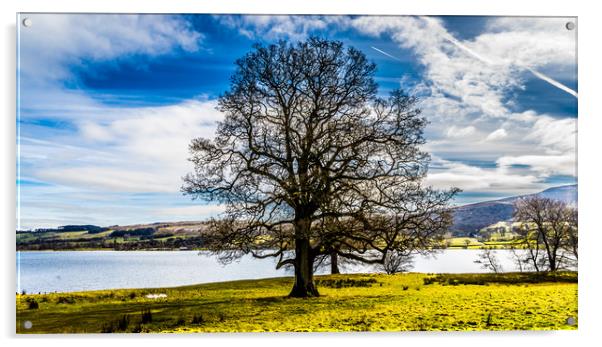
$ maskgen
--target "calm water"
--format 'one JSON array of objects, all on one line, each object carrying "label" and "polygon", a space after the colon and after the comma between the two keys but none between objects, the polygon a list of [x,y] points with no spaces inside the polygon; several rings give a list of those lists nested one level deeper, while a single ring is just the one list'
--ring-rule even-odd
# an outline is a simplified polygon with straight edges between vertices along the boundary
[{"label": "calm water", "polygon": [[[71,251],[51,252],[41,251],[39,252],[17,252],[17,291],[31,293],[56,291],[60,292],[103,289],[165,287],[245,279],[288,276],[292,274],[283,270],[275,270],[275,261],[269,259],[259,260],[244,256],[237,262],[224,266],[214,257],[194,251],[130,251],[126,252],[106,251]],[[418,256],[414,260],[413,272],[438,273],[467,273],[488,272],[473,261],[478,258],[479,250],[446,250],[434,257]],[[506,250],[495,251],[504,271],[515,271],[510,251]],[[378,268],[362,265],[357,265],[341,269],[343,273],[380,272]],[[324,273],[324,269],[317,273]]]}]

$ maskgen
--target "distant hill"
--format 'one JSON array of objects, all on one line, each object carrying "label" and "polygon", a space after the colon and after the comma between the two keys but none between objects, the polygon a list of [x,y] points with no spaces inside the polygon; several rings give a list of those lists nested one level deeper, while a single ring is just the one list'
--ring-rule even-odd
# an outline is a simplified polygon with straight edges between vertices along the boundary
[{"label": "distant hill", "polygon": [[464,236],[478,233],[479,230],[492,224],[502,221],[507,221],[511,220],[513,212],[513,203],[520,198],[535,195],[547,198],[564,201],[568,204],[577,206],[577,185],[567,185],[565,186],[553,187],[538,193],[512,197],[460,206],[453,209],[454,213],[454,223],[450,230],[456,235],[460,235]]},{"label": "distant hill", "polygon": [[17,231],[16,238],[17,250],[69,250],[92,249],[135,250],[170,250],[177,249],[181,250],[200,249],[205,243],[203,232],[206,228],[207,223],[202,221],[193,221],[189,222],[163,222],[122,226],[117,225],[106,227],[100,227],[92,225],[70,225],[53,228],[38,229],[31,231]]},{"label": "distant hill", "polygon": [[[148,249],[197,249],[203,246],[207,225],[207,221],[182,221],[180,222],[161,222],[121,226],[117,225],[102,227],[91,225],[68,225],[50,229],[38,229],[31,231],[17,231],[17,250],[34,250],[103,249],[127,250]],[[510,221],[513,213],[513,204],[517,199],[530,195],[523,195],[465,205],[454,208],[454,223],[450,229],[455,236],[477,236],[480,230],[484,228],[500,222]],[[550,188],[536,194],[543,197],[561,200],[569,204],[577,206],[577,185],[569,185]]]},{"label": "distant hill", "polygon": [[558,200],[564,201],[568,204],[576,206],[578,198],[577,185],[569,185],[565,186],[562,186],[550,188],[543,191],[537,194],[542,197]]}]

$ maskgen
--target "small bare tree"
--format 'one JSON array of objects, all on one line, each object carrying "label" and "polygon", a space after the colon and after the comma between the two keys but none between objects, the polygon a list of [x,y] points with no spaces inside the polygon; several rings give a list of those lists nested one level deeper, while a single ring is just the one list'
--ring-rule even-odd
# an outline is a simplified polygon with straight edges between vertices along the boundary
[{"label": "small bare tree", "polygon": [[503,268],[496,255],[491,248],[484,248],[479,254],[478,259],[473,262],[478,263],[476,264],[481,264],[482,268],[487,269],[495,273],[503,272]]},{"label": "small bare tree", "polygon": [[384,262],[381,265],[382,269],[388,274],[393,274],[401,272],[406,272],[410,270],[413,266],[413,255],[410,253],[397,250],[392,250],[387,252]]},{"label": "small bare tree", "polygon": [[512,257],[514,263],[516,268],[519,272],[523,272],[525,263],[528,262],[528,259],[524,259],[526,258],[518,252],[517,251],[513,246],[510,250]]},{"label": "small bare tree", "polygon": [[523,268],[533,270],[538,272],[540,271],[544,271],[547,265],[547,261],[544,255],[544,250],[541,244],[541,239],[538,234],[531,229],[528,224],[524,224],[515,230],[520,240],[520,244],[525,252],[521,257],[517,252],[517,261],[519,261],[523,264]]},{"label": "small bare tree", "polygon": [[530,263],[536,271],[556,271],[565,267],[570,262],[566,250],[571,238],[571,233],[575,233],[574,237],[576,241],[576,227],[572,227],[573,211],[565,202],[536,196],[531,196],[517,200],[515,204],[514,220],[521,223],[518,232],[522,239],[527,253],[527,257]]}]

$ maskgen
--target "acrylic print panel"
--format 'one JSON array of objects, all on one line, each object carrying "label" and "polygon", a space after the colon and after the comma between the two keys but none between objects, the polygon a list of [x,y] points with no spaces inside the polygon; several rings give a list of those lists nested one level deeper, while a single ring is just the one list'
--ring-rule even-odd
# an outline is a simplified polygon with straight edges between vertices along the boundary
[{"label": "acrylic print panel", "polygon": [[21,333],[75,333],[308,331],[312,332],[437,330],[577,330],[577,189],[576,158],[577,112],[577,18],[543,17],[405,16],[320,16],[60,14],[21,13],[18,17],[18,131],[16,332]]}]

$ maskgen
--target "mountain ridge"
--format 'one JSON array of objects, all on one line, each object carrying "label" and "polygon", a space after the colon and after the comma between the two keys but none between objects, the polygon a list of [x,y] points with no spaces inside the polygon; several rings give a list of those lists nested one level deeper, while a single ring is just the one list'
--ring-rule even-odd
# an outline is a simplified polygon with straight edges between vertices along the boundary
[{"label": "mountain ridge", "polygon": [[493,200],[473,203],[456,207],[453,208],[454,222],[450,230],[453,234],[461,236],[474,236],[483,228],[501,221],[507,221],[511,219],[514,210],[513,205],[516,200],[531,196],[538,196],[562,201],[570,205],[577,205],[577,184],[567,185],[551,187],[537,193],[514,196]]}]

